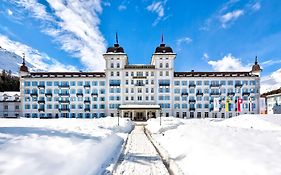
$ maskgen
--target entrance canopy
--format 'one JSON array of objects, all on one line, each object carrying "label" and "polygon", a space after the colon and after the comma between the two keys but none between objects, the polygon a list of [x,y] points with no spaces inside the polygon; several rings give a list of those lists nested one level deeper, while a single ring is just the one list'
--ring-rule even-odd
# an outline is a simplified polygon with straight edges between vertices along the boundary
[{"label": "entrance canopy", "polygon": [[127,110],[140,109],[145,109],[149,110],[150,109],[154,109],[158,110],[162,108],[158,105],[134,105],[136,104],[130,105],[130,104],[128,105],[121,105],[120,104],[119,109],[123,110]]}]

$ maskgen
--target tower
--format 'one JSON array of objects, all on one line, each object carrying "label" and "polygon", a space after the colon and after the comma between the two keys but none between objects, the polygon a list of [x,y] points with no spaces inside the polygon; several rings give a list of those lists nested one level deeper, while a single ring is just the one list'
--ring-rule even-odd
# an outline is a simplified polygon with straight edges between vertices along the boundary
[{"label": "tower", "polygon": [[251,73],[254,75],[256,75],[260,77],[260,76],[262,69],[261,69],[259,64],[258,63],[258,58],[256,55],[255,59],[255,63],[252,67]]}]

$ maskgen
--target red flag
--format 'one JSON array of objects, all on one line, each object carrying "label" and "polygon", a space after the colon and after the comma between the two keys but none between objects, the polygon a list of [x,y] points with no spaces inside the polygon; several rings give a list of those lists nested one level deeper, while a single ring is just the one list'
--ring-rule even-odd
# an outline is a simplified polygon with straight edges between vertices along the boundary
[{"label": "red flag", "polygon": [[244,101],[240,98],[238,98],[237,103],[237,111],[240,112],[241,112],[241,106],[243,102]]}]

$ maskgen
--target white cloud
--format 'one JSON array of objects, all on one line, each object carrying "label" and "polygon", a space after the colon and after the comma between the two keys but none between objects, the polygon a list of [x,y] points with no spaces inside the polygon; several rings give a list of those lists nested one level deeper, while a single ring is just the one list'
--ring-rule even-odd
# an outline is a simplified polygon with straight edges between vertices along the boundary
[{"label": "white cloud", "polygon": [[118,8],[119,11],[123,11],[127,9],[127,6],[123,5],[119,5]]},{"label": "white cloud", "polygon": [[242,10],[234,10],[236,11],[229,12],[221,16],[220,15],[220,20],[222,24],[222,28],[223,27],[225,28],[227,23],[228,23],[237,19],[244,14],[244,11]]},{"label": "white cloud", "polygon": [[11,40],[7,37],[3,35],[0,35],[0,39],[1,47],[2,47],[11,52],[13,52],[17,54],[17,55],[21,55],[24,53],[26,56],[26,61],[33,65],[34,66],[36,70],[53,71],[73,71],[77,70],[77,68],[73,66],[69,65],[66,65],[59,62],[55,59],[50,57],[46,54],[45,53],[41,53],[37,50],[30,47],[29,46],[22,43]]},{"label": "white cloud", "polygon": [[148,5],[146,9],[151,12],[154,13],[158,14],[157,15],[157,17],[153,23],[153,26],[157,25],[160,20],[163,19],[163,18],[165,14],[165,7],[167,0],[162,0],[164,1],[153,1],[151,5],[150,3],[149,7]]},{"label": "white cloud", "polygon": [[261,93],[267,92],[272,90],[277,89],[281,87],[281,68],[268,75],[268,76],[261,77]]},{"label": "white cloud", "polygon": [[102,11],[102,4],[100,0],[71,1],[57,0],[47,0],[48,3],[53,12],[53,14],[48,13],[45,6],[41,4],[36,0],[20,0],[17,4],[31,12],[32,16],[41,21],[43,25],[42,27],[42,31],[51,36],[52,36],[57,43],[60,44],[62,49],[76,57],[80,58],[82,64],[89,70],[97,70],[95,71],[103,70],[105,66],[104,60],[102,56],[106,49],[106,42],[101,33],[99,29],[100,20],[98,16]]},{"label": "white cloud", "polygon": [[202,59],[208,61],[209,59],[209,55],[206,53],[204,53],[202,58],[204,58]]},{"label": "white cloud", "polygon": [[179,46],[183,44],[188,44],[192,42],[192,39],[188,37],[184,37],[182,38],[181,38],[177,40],[176,39],[176,44]]},{"label": "white cloud", "polygon": [[260,2],[257,2],[250,7],[255,11],[256,11],[260,10],[261,6]]},{"label": "white cloud", "polygon": [[10,16],[14,15],[13,14],[13,12],[9,9],[7,9],[7,14]]},{"label": "white cloud", "polygon": [[216,61],[208,61],[208,64],[211,65],[214,71],[249,71],[251,70],[251,66],[250,64],[246,65],[242,63],[240,59],[236,58],[230,54],[228,54],[221,59]]}]

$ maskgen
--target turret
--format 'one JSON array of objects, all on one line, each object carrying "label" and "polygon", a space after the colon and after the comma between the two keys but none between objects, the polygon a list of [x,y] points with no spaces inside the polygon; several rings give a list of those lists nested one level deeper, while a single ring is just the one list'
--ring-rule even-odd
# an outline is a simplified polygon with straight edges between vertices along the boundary
[{"label": "turret", "polygon": [[19,69],[19,72],[20,76],[25,76],[29,74],[28,68],[25,63],[25,55],[23,52],[23,55],[22,60],[23,58],[22,64]]},{"label": "turret", "polygon": [[251,73],[255,75],[256,75],[260,76],[262,69],[261,69],[259,64],[258,63],[258,59],[256,55],[255,62],[255,63],[252,67]]}]

